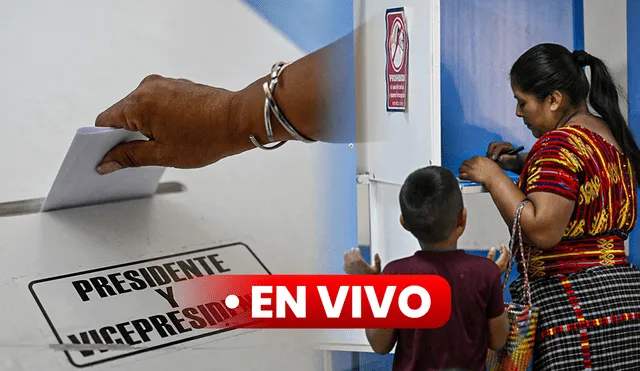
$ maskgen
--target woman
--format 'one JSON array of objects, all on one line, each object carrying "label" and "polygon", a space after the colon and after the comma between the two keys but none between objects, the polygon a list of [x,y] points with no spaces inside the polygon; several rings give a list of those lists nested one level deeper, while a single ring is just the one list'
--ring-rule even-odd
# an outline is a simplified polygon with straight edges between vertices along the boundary
[{"label": "woman", "polygon": [[[628,234],[635,226],[637,214],[636,187],[640,178],[640,150],[619,109],[617,91],[608,69],[601,60],[583,51],[571,52],[562,46],[553,44],[540,44],[527,51],[514,64],[510,72],[511,86],[517,101],[516,114],[538,139],[529,153],[523,156],[500,156],[514,147],[507,143],[489,144],[488,157],[476,157],[465,161],[459,169],[460,178],[484,183],[506,223],[511,227],[518,204],[527,198],[530,202],[522,210],[521,221],[533,305],[540,308],[534,355],[534,369],[539,370],[635,370],[640,369],[640,270],[627,262],[624,247]],[[522,298],[523,280],[521,275],[510,287],[513,299]],[[517,186],[504,173],[501,168],[521,173]],[[600,117],[590,114],[587,104],[587,96],[591,105]],[[583,68],[589,66],[591,74],[590,86]]]}]

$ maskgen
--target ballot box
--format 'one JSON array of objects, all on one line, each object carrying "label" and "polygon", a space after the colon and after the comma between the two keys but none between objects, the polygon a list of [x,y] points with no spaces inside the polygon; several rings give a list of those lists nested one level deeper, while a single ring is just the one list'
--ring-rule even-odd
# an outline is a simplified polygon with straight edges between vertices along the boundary
[{"label": "ballot box", "polygon": [[[114,2],[69,0],[63,3],[32,0],[4,4],[0,17],[1,84],[0,189],[0,371],[8,370],[209,370],[314,370],[320,368],[312,343],[315,332],[303,330],[222,330],[207,325],[233,319],[234,312],[224,309],[218,297],[184,300],[183,284],[202,275],[316,273],[321,242],[318,225],[321,212],[327,212],[319,198],[328,176],[317,168],[327,154],[322,144],[289,143],[275,151],[252,150],[201,169],[165,169],[151,195],[126,199],[105,196],[104,189],[96,188],[69,191],[65,208],[41,212],[45,200],[58,177],[78,129],[92,127],[98,114],[133,90],[149,73],[184,79],[237,91],[269,72],[273,62],[296,60],[305,54],[243,1],[211,2],[197,0],[181,2],[161,1]],[[102,197],[78,206],[67,201],[96,194]],[[79,151],[80,160],[88,153]]]},{"label": "ballot box", "polygon": [[[187,297],[182,287],[185,281],[212,274],[254,274],[307,273],[315,271],[313,255],[319,249],[313,241],[313,210],[283,207],[273,216],[269,205],[248,207],[262,199],[257,192],[252,198],[250,179],[243,175],[227,177],[227,184],[206,183],[206,169],[186,181],[160,183],[157,194],[147,198],[78,207],[42,213],[36,208],[43,200],[13,202],[0,219],[2,231],[0,273],[2,285],[0,370],[67,370],[78,368],[132,370],[208,369],[251,370],[276,369],[317,369],[316,356],[312,349],[314,332],[299,330],[281,330],[233,329],[210,326],[231,319],[243,309],[230,310],[224,306],[224,298],[207,297],[199,298]],[[285,174],[276,172],[271,180],[261,182],[261,189],[277,194],[278,176]],[[292,218],[299,228],[272,233],[276,229],[291,223]],[[289,199],[307,198],[304,191]],[[293,185],[289,190],[300,190],[300,186]]]}]

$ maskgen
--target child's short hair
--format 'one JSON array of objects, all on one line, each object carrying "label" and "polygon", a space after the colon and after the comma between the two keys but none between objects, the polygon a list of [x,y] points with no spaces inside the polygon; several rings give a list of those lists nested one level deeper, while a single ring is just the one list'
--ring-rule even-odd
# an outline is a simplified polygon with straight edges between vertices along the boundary
[{"label": "child's short hair", "polygon": [[457,179],[451,171],[439,166],[430,166],[413,171],[406,179],[399,193],[400,206],[405,226],[421,243],[434,243],[446,240],[456,226],[458,216],[464,206],[461,193]]}]

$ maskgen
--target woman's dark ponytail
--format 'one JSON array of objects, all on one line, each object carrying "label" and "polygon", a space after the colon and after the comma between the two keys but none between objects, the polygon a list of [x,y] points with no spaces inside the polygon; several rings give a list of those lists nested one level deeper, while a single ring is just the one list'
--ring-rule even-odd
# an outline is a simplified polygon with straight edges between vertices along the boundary
[{"label": "woman's dark ponytail", "polygon": [[622,148],[626,156],[630,158],[636,177],[638,184],[640,184],[640,150],[629,127],[620,110],[618,96],[618,91],[613,79],[609,70],[603,61],[583,51],[575,51],[573,54],[576,61],[580,67],[589,66],[591,75],[591,83],[589,93],[589,102],[591,106],[602,118],[607,124],[616,140]]},{"label": "woman's dark ponytail", "polygon": [[[619,104],[618,91],[613,79],[606,65],[599,59],[582,50],[572,52],[562,45],[550,43],[542,43],[534,46],[519,57],[512,67],[510,75],[512,82],[524,92],[533,94],[542,101],[556,90],[564,92],[570,99],[571,104],[580,104],[588,99],[591,106],[602,118],[606,123],[625,154],[630,160],[638,183],[640,186],[640,150],[620,110]],[[586,66],[590,67],[591,77],[591,85],[583,69]]]}]

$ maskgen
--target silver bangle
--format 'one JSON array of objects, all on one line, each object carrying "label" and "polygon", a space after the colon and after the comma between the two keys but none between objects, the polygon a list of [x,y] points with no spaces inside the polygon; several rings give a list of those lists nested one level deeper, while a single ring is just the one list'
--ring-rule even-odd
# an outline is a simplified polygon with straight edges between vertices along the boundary
[{"label": "silver bangle", "polygon": [[[316,142],[299,134],[288,121],[275,102],[273,96],[273,92],[278,82],[278,78],[284,69],[292,63],[278,62],[272,66],[271,73],[271,81],[263,84],[263,89],[265,93],[264,118],[265,122],[265,128],[269,143],[273,142],[273,133],[270,115],[270,110],[272,111],[280,123],[294,139],[307,143]],[[266,150],[272,150],[280,147],[288,141],[282,141],[270,147],[268,147],[258,142],[259,141],[251,134],[250,139],[256,147]]]}]

